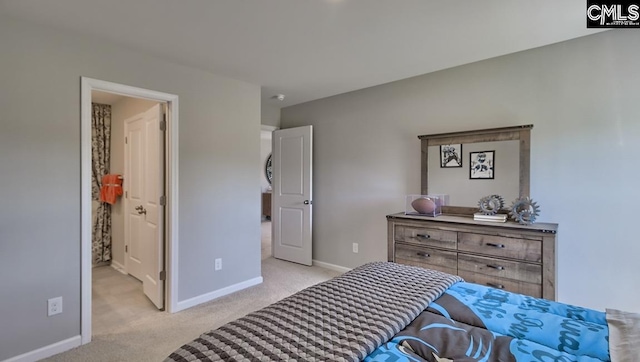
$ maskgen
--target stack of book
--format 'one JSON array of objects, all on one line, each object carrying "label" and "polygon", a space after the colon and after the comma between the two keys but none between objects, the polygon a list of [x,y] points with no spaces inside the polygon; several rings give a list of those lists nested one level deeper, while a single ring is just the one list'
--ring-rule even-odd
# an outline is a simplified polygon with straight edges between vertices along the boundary
[{"label": "stack of book", "polygon": [[507,214],[501,214],[487,215],[480,213],[475,213],[474,216],[474,220],[478,221],[499,222],[506,222],[507,220]]}]

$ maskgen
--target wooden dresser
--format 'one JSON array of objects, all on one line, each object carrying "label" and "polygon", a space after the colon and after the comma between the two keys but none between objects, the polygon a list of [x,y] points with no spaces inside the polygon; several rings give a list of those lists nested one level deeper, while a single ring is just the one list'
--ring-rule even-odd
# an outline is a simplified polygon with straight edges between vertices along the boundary
[{"label": "wooden dresser", "polygon": [[526,226],[513,222],[499,223],[474,221],[472,217],[442,215],[434,218],[399,214],[387,215],[388,225],[388,261],[434,269],[461,276],[466,281],[551,300],[556,300],[556,260],[557,224],[541,223]]}]

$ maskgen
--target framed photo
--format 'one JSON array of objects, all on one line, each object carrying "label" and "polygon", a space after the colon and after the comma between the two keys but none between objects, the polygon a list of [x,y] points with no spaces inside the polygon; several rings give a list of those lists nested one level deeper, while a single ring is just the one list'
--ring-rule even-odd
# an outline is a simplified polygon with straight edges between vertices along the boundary
[{"label": "framed photo", "polygon": [[470,152],[470,179],[494,179],[495,157],[495,150],[488,151]]},{"label": "framed photo", "polygon": [[448,145],[440,145],[440,168],[447,168],[462,167],[462,144],[450,144]]}]

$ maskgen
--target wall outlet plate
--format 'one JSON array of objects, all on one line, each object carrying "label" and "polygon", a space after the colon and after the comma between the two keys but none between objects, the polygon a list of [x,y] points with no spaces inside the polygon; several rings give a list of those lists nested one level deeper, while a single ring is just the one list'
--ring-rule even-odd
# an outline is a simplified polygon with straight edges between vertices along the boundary
[{"label": "wall outlet plate", "polygon": [[48,299],[47,303],[48,309],[48,316],[51,316],[62,313],[63,309],[62,301],[62,297],[58,297],[54,298]]},{"label": "wall outlet plate", "polygon": [[221,270],[222,268],[222,259],[220,258],[216,258],[214,267],[216,271]]},{"label": "wall outlet plate", "polygon": [[353,253],[358,253],[359,247],[358,243],[353,243],[352,245],[352,249]]}]

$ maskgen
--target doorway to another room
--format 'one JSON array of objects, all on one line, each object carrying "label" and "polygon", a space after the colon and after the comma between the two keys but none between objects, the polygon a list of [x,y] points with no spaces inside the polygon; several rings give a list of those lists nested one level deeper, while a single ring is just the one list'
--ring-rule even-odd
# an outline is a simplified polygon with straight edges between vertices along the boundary
[{"label": "doorway to another room", "polygon": [[164,235],[158,233],[162,230],[164,207],[158,201],[164,193],[164,137],[160,124],[164,113],[165,103],[100,91],[92,91],[92,255],[93,335],[112,333],[140,319],[164,309],[164,283],[160,280],[157,270],[164,270]]},{"label": "doorway to another room", "polygon": [[272,132],[278,128],[264,125],[261,128],[261,165],[262,165],[260,181],[261,189],[261,259],[263,260],[273,256],[272,247],[272,226],[271,222],[272,198],[272,180],[273,176],[272,171]]},{"label": "doorway to another room", "polygon": [[171,312],[176,310],[177,273],[171,271],[178,267],[175,251],[177,247],[177,140],[178,96],[82,77],[82,212],[81,331],[83,344],[90,342],[93,334],[121,333],[132,324],[165,309]]}]

